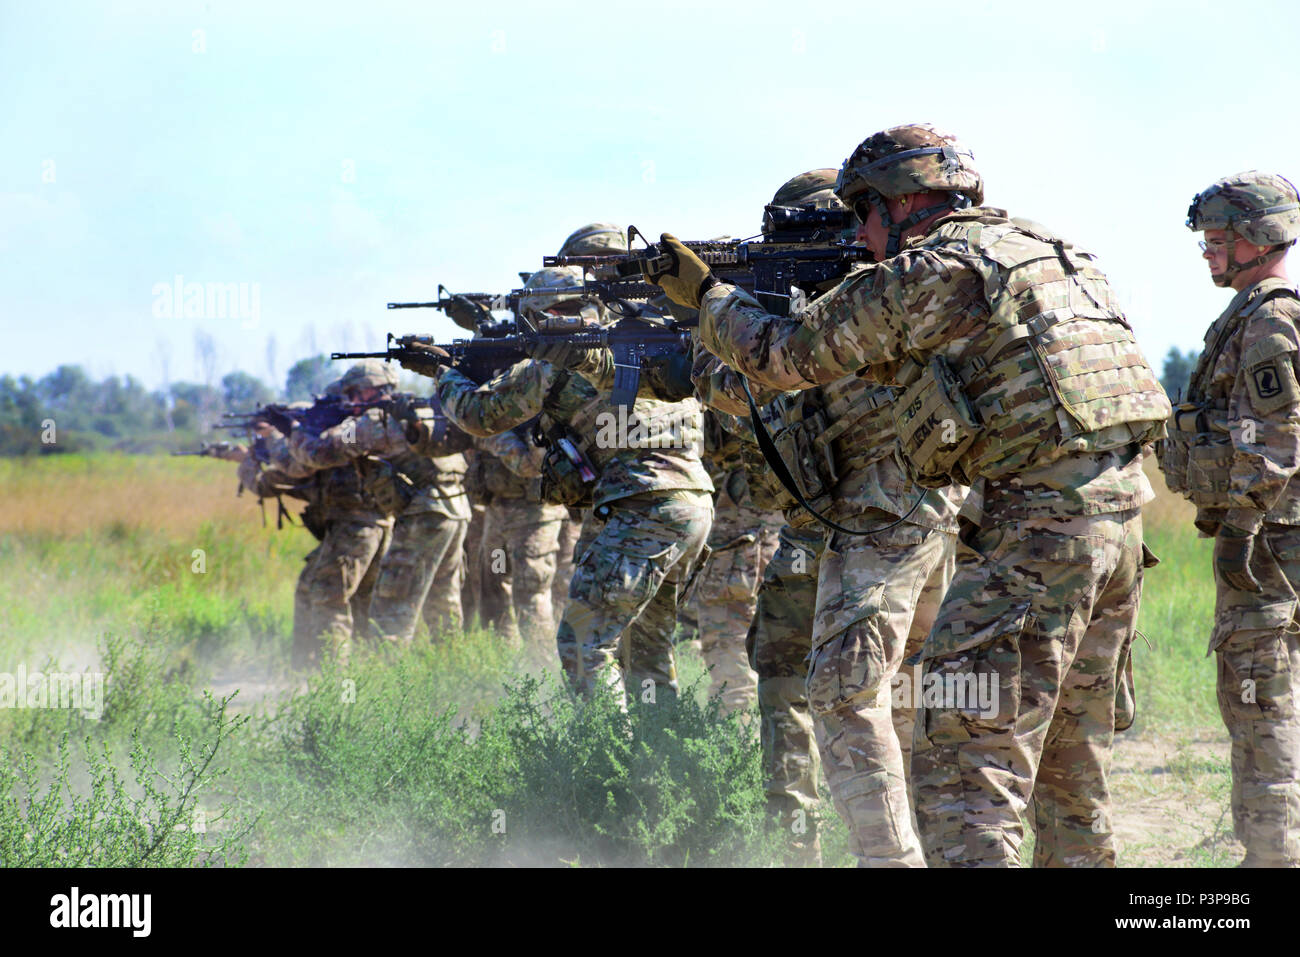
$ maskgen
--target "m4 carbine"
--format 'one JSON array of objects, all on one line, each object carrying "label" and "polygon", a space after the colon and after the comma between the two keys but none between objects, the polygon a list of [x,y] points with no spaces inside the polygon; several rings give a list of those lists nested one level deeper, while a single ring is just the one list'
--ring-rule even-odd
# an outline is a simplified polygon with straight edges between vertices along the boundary
[{"label": "m4 carbine", "polygon": [[221,459],[227,459],[237,448],[233,443],[224,442],[201,442],[198,450],[171,451],[171,456],[188,456],[209,457]]},{"label": "m4 carbine", "polygon": [[[722,280],[752,291],[767,311],[787,316],[791,310],[792,286],[804,291],[845,276],[855,264],[874,261],[867,247],[852,245],[845,238],[854,228],[856,220],[849,210],[815,209],[770,205],[765,208],[762,239],[690,241],[684,243]],[[633,226],[628,229],[629,252],[582,256],[544,256],[543,266],[578,265],[589,271],[598,282],[606,283],[615,293],[623,283],[641,283],[643,270],[654,272],[665,267],[656,261],[666,255]],[[646,244],[646,248],[629,249],[637,236]]]},{"label": "m4 carbine", "polygon": [[430,336],[389,334],[387,351],[367,353],[331,353],[331,359],[382,358],[386,360],[427,359],[427,354],[413,346],[437,346],[450,354],[453,366],[475,382],[482,383],[516,362],[529,358],[542,346],[564,343],[583,349],[610,349],[614,357],[615,371],[612,399],[615,405],[629,408],[635,403],[642,364],[645,359],[691,354],[690,328],[677,322],[662,323],[629,316],[603,328],[584,328],[563,332],[525,332],[496,339],[455,340],[449,343],[438,343]]}]

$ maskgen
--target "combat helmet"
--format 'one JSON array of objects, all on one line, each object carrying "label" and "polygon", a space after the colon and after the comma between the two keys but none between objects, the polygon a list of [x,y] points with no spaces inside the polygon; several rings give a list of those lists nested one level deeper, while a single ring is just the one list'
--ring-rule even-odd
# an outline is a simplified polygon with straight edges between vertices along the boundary
[{"label": "combat helmet", "polygon": [[807,171],[791,178],[777,190],[769,205],[811,208],[823,208],[842,209],[846,208],[835,192],[837,173],[832,167]]},{"label": "combat helmet", "polygon": [[558,256],[599,255],[614,252],[626,252],[628,247],[626,238],[619,227],[609,223],[598,222],[585,225],[576,230],[567,237],[558,252]]},{"label": "combat helmet", "polygon": [[[1282,176],[1253,170],[1220,179],[1195,197],[1189,207],[1186,224],[1191,231],[1227,230],[1227,267],[1224,273],[1213,275],[1216,285],[1227,286],[1242,271],[1259,265],[1292,246],[1300,235],[1300,197],[1295,186]],[[1235,242],[1237,235],[1256,246],[1270,247],[1265,253],[1245,263],[1235,263]]]},{"label": "combat helmet", "polygon": [[[868,136],[841,166],[835,185],[835,193],[865,223],[869,204],[876,209],[889,232],[886,255],[893,256],[898,252],[904,230],[943,209],[959,209],[983,203],[983,184],[971,151],[953,136],[929,124],[912,124],[893,128]],[[946,203],[916,210],[900,222],[892,222],[885,199],[924,191],[946,191],[951,195]]]},{"label": "combat helmet", "polygon": [[604,306],[586,289],[583,270],[575,266],[545,267],[532,274],[524,285],[519,304],[520,317],[540,329],[557,330],[602,324],[605,318]]},{"label": "combat helmet", "polygon": [[339,380],[339,387],[344,394],[354,389],[367,388],[391,388],[398,385],[398,376],[389,363],[377,358],[363,359],[350,367]]}]

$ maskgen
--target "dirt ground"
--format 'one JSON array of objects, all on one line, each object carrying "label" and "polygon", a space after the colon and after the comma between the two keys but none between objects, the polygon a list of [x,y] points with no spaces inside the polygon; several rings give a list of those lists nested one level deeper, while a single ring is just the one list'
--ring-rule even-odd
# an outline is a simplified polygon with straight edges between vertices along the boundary
[{"label": "dirt ground", "polygon": [[1232,835],[1230,800],[1229,740],[1224,729],[1199,731],[1190,737],[1148,732],[1137,737],[1118,735],[1110,780],[1120,867],[1156,866],[1236,866],[1245,851]]}]

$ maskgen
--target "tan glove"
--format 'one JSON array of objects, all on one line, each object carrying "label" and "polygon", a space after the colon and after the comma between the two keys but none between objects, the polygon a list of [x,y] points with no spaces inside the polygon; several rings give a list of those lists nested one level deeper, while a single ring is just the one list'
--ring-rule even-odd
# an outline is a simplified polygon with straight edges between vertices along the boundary
[{"label": "tan glove", "polygon": [[437,377],[439,369],[452,364],[452,359],[449,353],[441,347],[417,343],[407,346],[406,353],[397,360],[404,369],[433,378]]},{"label": "tan glove", "polygon": [[674,236],[665,232],[661,236],[659,245],[662,255],[648,262],[643,269],[643,274],[647,281],[662,288],[669,299],[677,305],[698,310],[704,292],[719,282],[705,263]]}]

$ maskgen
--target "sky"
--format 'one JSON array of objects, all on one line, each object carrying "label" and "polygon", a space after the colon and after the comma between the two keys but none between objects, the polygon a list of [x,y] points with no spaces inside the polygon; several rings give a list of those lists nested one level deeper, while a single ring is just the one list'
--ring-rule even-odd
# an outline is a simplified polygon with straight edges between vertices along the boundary
[{"label": "sky", "polygon": [[1212,286],[1184,218],[1193,195],[1220,177],[1252,167],[1300,178],[1300,5],[1135,2],[907,4],[678,3],[624,4],[233,2],[0,3],[0,374],[40,376],[65,363],[80,363],[94,376],[131,374],[149,386],[207,376],[195,341],[211,337],[217,376],[237,368],[281,384],[291,362],[317,352],[382,348],[385,331],[464,335],[436,311],[387,312],[386,301],[434,299],[439,282],[456,291],[506,292],[579,226],[597,219],[690,238],[756,234],[763,205],[786,179],[809,168],[836,166],[871,132],[906,122],[932,122],[957,134],[974,152],[990,204],[1044,224],[1099,256],[1153,365],[1172,347],[1195,348],[1232,293]]}]

